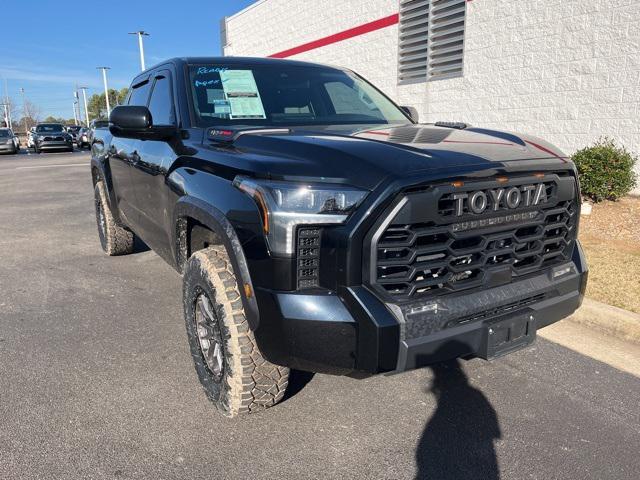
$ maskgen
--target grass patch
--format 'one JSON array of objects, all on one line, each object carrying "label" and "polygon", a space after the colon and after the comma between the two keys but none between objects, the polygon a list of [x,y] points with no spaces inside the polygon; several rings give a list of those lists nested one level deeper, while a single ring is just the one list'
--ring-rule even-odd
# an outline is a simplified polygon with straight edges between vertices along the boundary
[{"label": "grass patch", "polygon": [[595,300],[629,310],[640,313],[640,197],[625,197],[616,202],[607,201],[594,205],[591,215],[580,217],[580,239],[585,251],[590,271],[586,295]]},{"label": "grass patch", "polygon": [[640,248],[638,251],[623,244],[607,242],[589,237],[582,237],[581,241],[585,251],[590,271],[586,295],[592,299],[628,310],[640,313]]}]

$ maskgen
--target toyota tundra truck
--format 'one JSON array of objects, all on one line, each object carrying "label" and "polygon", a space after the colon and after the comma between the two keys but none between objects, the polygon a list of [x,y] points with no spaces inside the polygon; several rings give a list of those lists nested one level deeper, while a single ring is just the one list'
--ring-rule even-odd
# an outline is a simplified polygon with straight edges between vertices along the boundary
[{"label": "toyota tundra truck", "polygon": [[113,109],[108,127],[97,129],[92,142],[91,169],[100,244],[108,255],[132,254],[137,236],[183,276],[183,307],[187,336],[197,375],[208,397],[227,417],[271,407],[283,398],[291,369],[360,377],[382,373],[396,373],[455,358],[496,358],[532,344],[538,330],[571,314],[582,302],[588,271],[577,235],[580,210],[579,184],[574,163],[556,147],[535,137],[453,122],[419,123],[415,109],[398,105],[353,71],[297,61],[225,57],[171,59],[145,71],[133,80],[126,103]]}]

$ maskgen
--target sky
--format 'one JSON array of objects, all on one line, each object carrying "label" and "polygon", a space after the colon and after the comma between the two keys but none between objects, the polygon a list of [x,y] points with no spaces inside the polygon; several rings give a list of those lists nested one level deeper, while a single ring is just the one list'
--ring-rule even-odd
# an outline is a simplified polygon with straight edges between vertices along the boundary
[{"label": "sky", "polygon": [[[235,13],[252,4],[255,0],[119,0],[68,2],[57,0],[2,0],[3,23],[0,32],[0,93],[4,97],[4,81],[6,77],[9,97],[18,105],[18,117],[22,116],[22,97],[19,88],[24,88],[26,98],[40,108],[42,120],[49,115],[73,119],[73,93],[76,84],[88,86],[87,95],[104,92],[101,73],[96,66],[109,66],[108,76],[109,88],[126,88],[140,68],[137,38],[127,32],[143,30],[151,34],[145,38],[144,47],[147,67],[168,58],[179,56],[221,56],[220,35],[220,20]],[[16,19],[9,23],[8,18]]]}]

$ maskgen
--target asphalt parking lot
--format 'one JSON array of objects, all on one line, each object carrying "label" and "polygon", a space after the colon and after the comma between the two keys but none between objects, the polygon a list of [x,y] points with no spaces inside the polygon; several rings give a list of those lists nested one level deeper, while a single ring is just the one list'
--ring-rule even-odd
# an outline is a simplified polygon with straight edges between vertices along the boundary
[{"label": "asphalt parking lot", "polygon": [[97,237],[87,153],[0,156],[0,478],[217,478],[282,478],[577,479],[637,479],[640,468],[640,379],[542,339],[532,348],[491,363],[477,360],[389,376],[359,380],[321,375],[296,375],[288,400],[269,411],[236,420],[223,419],[207,401],[195,375],[187,345],[181,311],[181,279],[167,264],[142,246],[132,256],[109,258],[102,254]]}]

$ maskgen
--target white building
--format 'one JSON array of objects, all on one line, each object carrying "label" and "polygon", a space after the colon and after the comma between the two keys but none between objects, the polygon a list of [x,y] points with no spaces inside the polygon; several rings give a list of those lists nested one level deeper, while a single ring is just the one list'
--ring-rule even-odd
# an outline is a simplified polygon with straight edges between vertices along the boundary
[{"label": "white building", "polygon": [[261,0],[223,21],[222,35],[224,55],[285,57],[349,67],[366,77],[399,103],[417,107],[422,122],[461,121],[480,126],[524,132],[546,138],[569,154],[607,135],[640,155],[640,0]]}]

